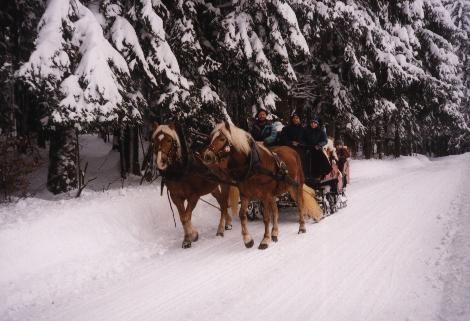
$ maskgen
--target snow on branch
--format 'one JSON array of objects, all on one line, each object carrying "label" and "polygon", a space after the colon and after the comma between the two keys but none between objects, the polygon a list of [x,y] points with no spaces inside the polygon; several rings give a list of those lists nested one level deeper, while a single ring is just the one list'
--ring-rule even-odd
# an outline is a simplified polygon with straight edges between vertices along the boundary
[{"label": "snow on branch", "polygon": [[43,84],[47,91],[54,91],[65,75],[70,72],[71,65],[70,56],[72,49],[68,41],[75,28],[72,21],[78,14],[78,9],[74,6],[75,0],[50,0],[46,10],[40,21],[38,29],[38,36],[35,42],[36,47],[29,59],[28,62],[21,66],[16,75],[22,79],[34,89],[38,90]]}]

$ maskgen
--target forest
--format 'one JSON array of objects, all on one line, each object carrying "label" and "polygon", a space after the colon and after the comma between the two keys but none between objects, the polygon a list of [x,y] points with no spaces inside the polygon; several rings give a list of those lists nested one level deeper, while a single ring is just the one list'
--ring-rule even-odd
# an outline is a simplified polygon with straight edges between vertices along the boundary
[{"label": "forest", "polygon": [[46,149],[48,166],[47,189],[55,195],[82,187],[87,163],[79,157],[79,135],[94,133],[111,142],[120,154],[122,177],[144,174],[146,161],[143,156],[153,122],[175,121],[183,125],[191,141],[209,132],[219,120],[229,119],[242,128],[248,128],[251,119],[259,108],[268,110],[272,117],[286,123],[291,113],[297,112],[306,120],[318,114],[330,137],[343,139],[357,158],[378,158],[418,153],[435,156],[470,152],[469,70],[470,0],[320,0],[235,0],[231,1],[99,0],[3,0],[0,7],[0,200],[28,185],[27,176],[37,166],[37,154]]}]

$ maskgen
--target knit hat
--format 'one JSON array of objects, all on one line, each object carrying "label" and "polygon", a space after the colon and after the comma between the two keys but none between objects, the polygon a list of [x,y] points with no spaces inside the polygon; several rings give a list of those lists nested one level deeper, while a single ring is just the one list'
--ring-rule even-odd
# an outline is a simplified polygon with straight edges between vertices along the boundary
[{"label": "knit hat", "polygon": [[290,118],[291,120],[296,116],[300,118],[301,118],[299,114],[296,112],[295,112],[291,114]]},{"label": "knit hat", "polygon": [[310,124],[312,122],[316,122],[318,125],[320,122],[320,120],[318,116],[312,116],[310,120]]},{"label": "knit hat", "polygon": [[256,114],[255,117],[258,118],[260,112],[265,112],[268,116],[269,112],[265,109],[259,109]]}]

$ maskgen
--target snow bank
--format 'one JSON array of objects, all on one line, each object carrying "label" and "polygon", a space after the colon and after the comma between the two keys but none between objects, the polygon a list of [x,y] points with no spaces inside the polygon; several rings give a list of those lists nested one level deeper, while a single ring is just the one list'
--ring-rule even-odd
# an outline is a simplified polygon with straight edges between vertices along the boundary
[{"label": "snow bank", "polygon": [[373,159],[367,160],[351,160],[351,177],[353,182],[359,179],[362,182],[372,179],[381,179],[385,178],[408,171],[415,170],[429,165],[432,161],[424,155],[417,155],[415,156],[408,156],[397,158],[392,158],[384,160]]},{"label": "snow bank", "polygon": [[[159,224],[168,221],[169,208],[166,199],[159,196],[159,188],[155,185],[144,187],[138,187],[109,191],[104,193],[94,192],[85,192],[82,198],[58,201],[48,201],[37,199],[22,200],[15,204],[0,208],[0,294],[0,307],[23,304],[45,300],[64,291],[77,290],[83,283],[93,279],[105,277],[122,270],[131,263],[153,255],[163,254],[167,250],[168,240],[161,242],[157,232]],[[172,222],[166,226],[174,229]],[[162,221],[162,215],[167,216]]]}]

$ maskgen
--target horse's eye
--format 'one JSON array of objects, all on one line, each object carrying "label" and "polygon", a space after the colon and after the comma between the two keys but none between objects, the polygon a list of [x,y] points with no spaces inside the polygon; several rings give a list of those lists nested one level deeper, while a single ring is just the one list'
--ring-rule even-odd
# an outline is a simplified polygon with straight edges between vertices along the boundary
[{"label": "horse's eye", "polygon": [[220,141],[224,141],[226,139],[223,137],[219,137],[219,139]]}]

